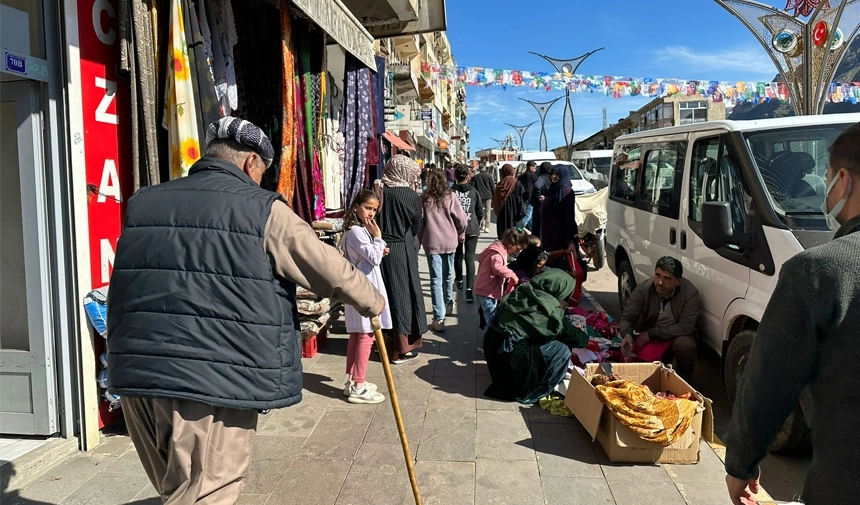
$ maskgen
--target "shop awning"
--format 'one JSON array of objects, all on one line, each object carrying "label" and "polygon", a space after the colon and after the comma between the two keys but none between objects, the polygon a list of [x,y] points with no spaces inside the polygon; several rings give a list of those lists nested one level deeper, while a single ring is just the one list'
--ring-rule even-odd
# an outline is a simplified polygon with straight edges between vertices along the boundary
[{"label": "shop awning", "polygon": [[399,149],[409,151],[414,151],[415,149],[410,145],[392,132],[386,131],[382,136],[387,140],[393,145]]}]

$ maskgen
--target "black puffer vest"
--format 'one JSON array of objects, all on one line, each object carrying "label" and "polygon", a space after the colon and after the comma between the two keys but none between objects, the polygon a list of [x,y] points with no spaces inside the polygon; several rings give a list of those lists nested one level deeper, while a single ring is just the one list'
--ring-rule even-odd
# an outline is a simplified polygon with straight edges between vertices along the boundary
[{"label": "black puffer vest", "polygon": [[301,401],[302,379],[300,334],[295,299],[295,285],[276,278],[264,247],[264,231],[277,194],[260,188],[231,162],[206,157],[191,167],[188,177],[141,189],[127,204],[124,229],[117,248],[108,297],[109,390],[118,395],[188,399],[220,407],[244,409],[268,409],[288,406]]}]

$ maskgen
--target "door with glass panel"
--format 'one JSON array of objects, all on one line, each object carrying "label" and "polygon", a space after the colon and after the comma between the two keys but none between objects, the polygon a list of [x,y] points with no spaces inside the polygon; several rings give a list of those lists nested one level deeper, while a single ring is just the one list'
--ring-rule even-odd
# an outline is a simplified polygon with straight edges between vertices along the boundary
[{"label": "door with glass panel", "polygon": [[32,81],[0,82],[0,201],[0,434],[47,435],[57,432],[57,407],[55,362],[51,318],[51,298],[47,230],[46,187],[38,85]]}]

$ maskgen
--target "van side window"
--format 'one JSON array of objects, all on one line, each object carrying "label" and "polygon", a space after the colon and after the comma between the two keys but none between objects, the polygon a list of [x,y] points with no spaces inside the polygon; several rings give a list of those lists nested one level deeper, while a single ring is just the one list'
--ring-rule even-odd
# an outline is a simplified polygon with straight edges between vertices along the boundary
[{"label": "van side window", "polygon": [[[748,217],[752,199],[741,174],[737,157],[724,136],[697,140],[694,148],[693,159],[691,165],[689,221],[693,223],[701,223],[703,203],[713,201],[729,202],[734,229],[739,231],[747,229]],[[701,235],[701,228],[693,227],[697,234]]]},{"label": "van side window", "polygon": [[672,218],[678,218],[679,203],[676,194],[676,173],[683,173],[684,148],[683,143],[675,142],[652,147],[646,150],[642,185],[639,195],[639,205],[644,209],[659,215]]},{"label": "van side window", "polygon": [[641,146],[633,144],[623,146],[617,151],[613,162],[610,195],[615,199],[628,202],[632,204],[635,200],[637,181],[641,166],[640,158],[641,152]]},{"label": "van side window", "polygon": [[719,157],[720,137],[706,139],[698,140],[695,145],[691,165],[689,216],[690,221],[698,223],[702,222],[702,207],[705,202],[718,200],[717,193],[718,171],[717,161]]}]

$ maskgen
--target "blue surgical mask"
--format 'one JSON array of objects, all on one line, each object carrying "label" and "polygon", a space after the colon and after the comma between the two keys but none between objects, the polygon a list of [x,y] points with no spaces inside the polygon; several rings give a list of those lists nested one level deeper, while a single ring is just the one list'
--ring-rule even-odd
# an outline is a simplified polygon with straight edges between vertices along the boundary
[{"label": "blue surgical mask", "polygon": [[836,173],[826,189],[824,201],[821,206],[821,211],[825,216],[829,229],[836,232],[841,226],[836,217],[843,209],[846,204],[852,189],[852,180],[849,176],[848,183],[848,189],[845,196],[835,205],[833,209],[828,211],[827,206],[827,199],[830,192],[840,177]]}]

